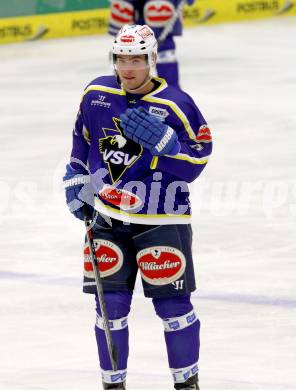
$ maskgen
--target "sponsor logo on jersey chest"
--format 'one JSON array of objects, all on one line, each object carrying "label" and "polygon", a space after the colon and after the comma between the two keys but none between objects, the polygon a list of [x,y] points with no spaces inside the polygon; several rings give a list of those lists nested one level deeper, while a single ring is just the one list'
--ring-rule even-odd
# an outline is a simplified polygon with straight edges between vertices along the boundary
[{"label": "sponsor logo on jersey chest", "polygon": [[105,185],[102,190],[99,191],[99,194],[100,198],[111,204],[121,208],[123,210],[131,210],[136,208],[140,206],[142,203],[141,199],[135,194],[133,194],[133,193],[123,189],[119,189],[113,186]]},{"label": "sponsor logo on jersey chest", "polygon": [[109,108],[111,107],[111,103],[110,102],[106,102],[106,96],[104,95],[99,95],[97,99],[92,99],[90,105],[93,106],[99,106],[105,108]]},{"label": "sponsor logo on jersey chest", "polygon": [[165,109],[153,106],[150,106],[149,108],[149,112],[150,114],[155,116],[162,120],[166,120],[165,119],[169,114],[167,110]]}]

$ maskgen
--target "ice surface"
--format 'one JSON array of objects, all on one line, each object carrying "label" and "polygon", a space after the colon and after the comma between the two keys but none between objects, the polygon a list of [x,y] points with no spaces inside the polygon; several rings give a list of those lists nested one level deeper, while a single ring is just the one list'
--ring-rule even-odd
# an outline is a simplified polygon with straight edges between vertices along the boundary
[{"label": "ice surface", "polygon": [[[283,18],[258,22],[195,28],[185,31],[184,37],[178,39],[178,55],[181,63],[182,85],[195,99],[212,128],[215,144],[213,156],[204,174],[192,187],[195,267],[199,290],[194,295],[194,303],[202,323],[200,371],[201,390],[296,390],[295,366],[296,360],[296,269],[295,265],[296,207],[295,155],[296,139],[296,52],[295,48],[296,18]],[[94,333],[94,303],[92,297],[81,294],[83,225],[67,212],[60,180],[71,148],[71,132],[83,87],[96,76],[110,71],[106,60],[111,38],[106,36],[90,37],[0,46],[0,139],[1,143],[0,214],[1,259],[0,330],[0,390],[89,390],[98,388],[98,365]],[[167,364],[161,321],[154,315],[151,302],[142,297],[141,286],[137,285],[130,321],[131,344],[128,380],[128,389],[173,389]]]}]

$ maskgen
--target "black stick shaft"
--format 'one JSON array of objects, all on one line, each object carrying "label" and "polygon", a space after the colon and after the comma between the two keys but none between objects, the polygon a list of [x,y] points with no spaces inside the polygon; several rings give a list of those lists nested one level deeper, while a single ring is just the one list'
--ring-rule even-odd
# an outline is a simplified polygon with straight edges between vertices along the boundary
[{"label": "black stick shaft", "polygon": [[115,345],[113,344],[109,322],[107,313],[102,284],[102,282],[99,270],[95,247],[93,239],[93,234],[90,222],[89,220],[85,219],[86,233],[88,243],[90,250],[90,255],[94,273],[97,291],[100,306],[101,310],[104,327],[105,334],[108,348],[109,355],[113,371],[117,371],[117,353]]}]

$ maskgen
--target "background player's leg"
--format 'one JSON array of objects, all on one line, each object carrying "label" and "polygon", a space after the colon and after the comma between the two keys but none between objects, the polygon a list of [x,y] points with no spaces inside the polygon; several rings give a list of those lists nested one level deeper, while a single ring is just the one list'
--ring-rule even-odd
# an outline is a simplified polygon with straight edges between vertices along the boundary
[{"label": "background player's leg", "polygon": [[[172,372],[176,389],[179,388],[198,389],[197,381],[199,350],[200,343],[199,339],[200,323],[195,313],[192,305],[190,301],[190,295],[183,295],[167,298],[153,298],[153,302],[156,313],[163,321],[165,338],[170,369]],[[192,388],[190,383],[192,381]]]},{"label": "background player's leg", "polygon": [[158,76],[165,78],[168,84],[178,86],[179,84],[179,68],[175,52],[175,43],[172,36],[169,36],[160,46],[158,52],[158,60],[156,65]]},{"label": "background player's leg", "polygon": [[132,297],[132,292],[124,291],[117,291],[115,292],[104,292],[106,307],[110,324],[113,343],[116,347],[118,355],[117,364],[118,362],[118,369],[115,373],[112,369],[107,347],[106,337],[103,328],[103,322],[101,316],[101,311],[99,305],[98,299],[96,296],[96,311],[97,315],[95,329],[98,351],[103,382],[110,384],[104,388],[117,388],[109,386],[124,382],[126,376],[129,347],[128,342],[129,334],[128,330],[127,317],[129,313]]}]

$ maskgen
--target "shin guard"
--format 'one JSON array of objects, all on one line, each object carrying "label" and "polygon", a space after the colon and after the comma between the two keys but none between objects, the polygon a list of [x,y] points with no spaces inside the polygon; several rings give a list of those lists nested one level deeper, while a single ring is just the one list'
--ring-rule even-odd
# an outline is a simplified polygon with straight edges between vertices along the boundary
[{"label": "shin guard", "polygon": [[95,331],[97,343],[102,376],[103,382],[110,383],[119,383],[124,381],[126,376],[127,364],[129,348],[128,341],[129,336],[127,318],[130,308],[132,294],[128,292],[107,292],[103,295],[105,296],[106,305],[113,342],[117,349],[118,361],[117,360],[118,370],[113,372],[110,360],[108,350],[105,334],[103,326],[103,321],[97,297],[96,298],[97,305],[96,310],[96,320]]},{"label": "shin guard", "polygon": [[157,298],[153,300],[156,312],[160,318],[162,318],[164,326],[164,332],[167,350],[169,364],[175,383],[183,383],[198,372],[199,347],[200,345],[199,337],[200,327],[200,323],[194,311],[190,299],[190,295],[171,298]]}]

